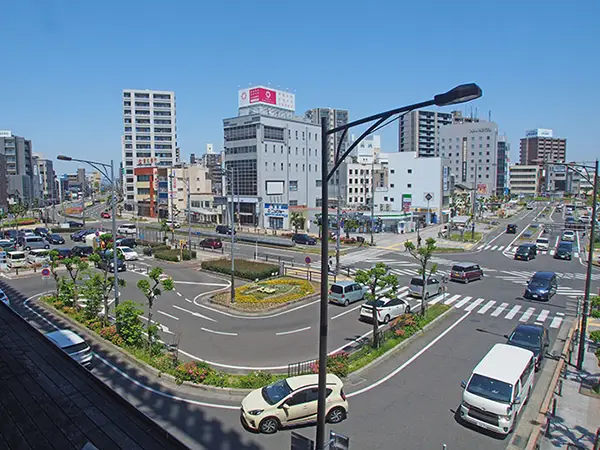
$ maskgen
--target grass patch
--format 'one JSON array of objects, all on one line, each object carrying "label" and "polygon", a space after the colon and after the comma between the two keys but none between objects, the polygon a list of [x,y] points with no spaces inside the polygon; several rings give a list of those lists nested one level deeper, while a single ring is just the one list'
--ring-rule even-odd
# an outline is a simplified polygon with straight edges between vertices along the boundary
[{"label": "grass patch", "polygon": [[366,345],[356,352],[350,355],[349,366],[348,368],[350,373],[360,369],[392,349],[419,331],[429,323],[451,308],[449,305],[440,305],[436,304],[426,309],[425,317],[415,316],[416,326],[406,327],[402,330],[405,332],[394,332],[392,337],[384,340],[379,348],[375,349],[370,345]]},{"label": "grass patch", "polygon": [[473,233],[469,230],[466,230],[461,238],[461,233],[453,232],[447,239],[451,241],[462,242],[478,242],[482,237],[482,232],[475,232],[473,237]]},{"label": "grass patch", "polygon": [[464,252],[464,248],[456,247],[436,247],[434,253],[451,253]]},{"label": "grass patch", "polygon": [[[262,279],[269,278],[279,273],[279,268],[277,265],[241,259],[235,259],[234,268],[235,266],[235,276],[250,280]],[[231,260],[229,259],[223,258],[214,260],[204,261],[201,263],[201,267],[206,270],[231,275]]]}]

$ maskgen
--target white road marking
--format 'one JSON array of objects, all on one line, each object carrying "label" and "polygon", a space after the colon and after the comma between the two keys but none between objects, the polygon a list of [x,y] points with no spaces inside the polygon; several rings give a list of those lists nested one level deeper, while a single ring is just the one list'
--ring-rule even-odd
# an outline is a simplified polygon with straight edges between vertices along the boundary
[{"label": "white road marking", "polygon": [[504,248],[504,246],[499,246],[497,250],[500,251],[502,251]]},{"label": "white road marking", "polygon": [[548,310],[542,310],[542,311],[538,316],[536,319],[536,322],[544,322],[547,318],[549,314],[550,311]]},{"label": "white road marking", "polygon": [[505,317],[505,318],[510,320],[514,318],[514,316],[518,313],[521,308],[521,306],[519,305],[515,305]]},{"label": "white road marking", "polygon": [[188,313],[196,317],[202,318],[208,320],[212,322],[217,322],[216,320],[198,313],[196,312],[190,311],[177,305],[171,305],[175,308]]},{"label": "white road marking", "polygon": [[449,305],[453,303],[461,297],[461,295],[457,294],[453,296],[445,301],[444,304]]},{"label": "white road marking", "polygon": [[232,336],[237,336],[238,334],[236,333],[224,332],[212,330],[202,327],[201,326],[201,330],[212,333],[221,335]]},{"label": "white road marking", "polygon": [[312,327],[308,326],[303,328],[289,331],[281,332],[276,333],[277,336],[287,335],[304,331],[308,330]]},{"label": "white road marking", "polygon": [[473,298],[469,296],[468,296],[466,297],[455,305],[454,304],[455,308],[460,308],[470,301]]},{"label": "white road marking", "polygon": [[431,299],[428,303],[429,305],[433,305],[438,303],[447,298],[449,294],[445,293],[437,296],[432,301]]},{"label": "white road marking", "polygon": [[182,297],[182,294],[178,292],[175,293],[180,297]]},{"label": "white road marking", "polygon": [[256,320],[267,319],[276,317],[293,312],[319,303],[321,299],[318,299],[300,306],[294,308],[269,315],[261,316],[243,316],[234,314],[216,309],[202,304],[196,301],[198,298],[202,296],[208,295],[210,293],[202,293],[195,297],[193,302],[195,305],[213,312],[219,314],[229,317],[246,320]]},{"label": "white road marking", "polygon": [[347,314],[354,311],[359,308],[362,307],[362,304],[360,304],[356,306],[343,312],[332,317],[330,320],[334,320]]},{"label": "white road marking", "polygon": [[157,312],[171,318],[175,320],[179,320],[180,319],[163,311],[159,310]]},{"label": "white road marking", "polygon": [[493,251],[497,251],[496,250],[498,247],[499,246],[495,245],[489,250]]},{"label": "white road marking", "polygon": [[492,317],[498,317],[509,305],[508,303],[504,302],[494,310],[491,314]]},{"label": "white road marking", "polygon": [[478,314],[484,314],[490,309],[491,309],[496,302],[497,301],[491,300],[488,303],[480,309],[478,310]]},{"label": "white road marking", "polygon": [[518,321],[525,322],[532,316],[534,311],[535,311],[535,308],[531,307],[529,307]]},{"label": "white road marking", "polygon": [[554,317],[550,325],[550,328],[559,328],[563,318],[559,316],[555,316],[557,317]]},{"label": "white road marking", "polygon": [[485,247],[485,243],[484,245],[481,245],[477,247],[477,249],[478,251],[483,249]]},{"label": "white road marking", "polygon": [[206,286],[214,286],[227,287],[231,284],[219,283],[213,283],[201,282],[181,281],[174,281],[175,284],[197,285]]},{"label": "white road marking", "polygon": [[186,298],[185,297],[185,301],[190,302],[188,303],[193,303],[190,299]]},{"label": "white road marking", "polygon": [[355,392],[347,394],[347,397],[353,397],[369,391],[389,380],[402,371],[432,347],[447,334],[451,331],[470,315],[469,311],[462,316],[443,332],[440,334],[432,341],[403,364],[384,377],[373,383]]},{"label": "white road marking", "polygon": [[479,305],[484,302],[484,298],[479,298],[472,303],[465,308],[465,311],[471,311]]},{"label": "white road marking", "polygon": [[491,246],[490,245],[486,245],[484,249],[484,250],[488,250]]}]

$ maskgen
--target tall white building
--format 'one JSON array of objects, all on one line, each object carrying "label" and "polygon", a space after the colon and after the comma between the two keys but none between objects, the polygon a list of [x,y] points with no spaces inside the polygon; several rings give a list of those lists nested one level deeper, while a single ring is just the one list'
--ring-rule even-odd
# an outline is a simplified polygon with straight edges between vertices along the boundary
[{"label": "tall white building", "polygon": [[443,112],[422,110],[413,111],[401,116],[399,120],[399,152],[417,152],[418,156],[423,157],[432,157],[439,156],[437,152],[441,127],[452,123],[452,114]]},{"label": "tall white building", "polygon": [[144,187],[137,187],[137,176],[147,177],[147,168],[171,167],[179,161],[177,145],[175,93],[171,91],[145,90],[123,90],[123,120],[124,132],[122,141],[123,175],[123,188],[126,211],[140,211],[140,203],[144,204],[143,210],[153,216],[156,214],[155,205],[148,203],[154,197],[150,191],[158,188],[154,186]]}]

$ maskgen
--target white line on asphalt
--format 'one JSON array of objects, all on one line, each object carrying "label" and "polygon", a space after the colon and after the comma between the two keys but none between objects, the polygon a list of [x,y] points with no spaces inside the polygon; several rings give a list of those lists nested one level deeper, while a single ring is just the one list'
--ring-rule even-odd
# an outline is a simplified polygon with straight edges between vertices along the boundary
[{"label": "white line on asphalt", "polygon": [[221,335],[232,336],[237,336],[238,334],[236,333],[224,332],[212,330],[202,327],[201,326],[201,330],[212,333]]},{"label": "white line on asphalt", "polygon": [[176,317],[160,310],[157,311],[157,312],[171,318],[175,320],[179,320],[180,319]]},{"label": "white line on asphalt", "polygon": [[287,335],[304,331],[308,330],[312,327],[308,326],[300,329],[276,333],[277,336]]},{"label": "white line on asphalt", "polygon": [[491,314],[491,316],[496,317],[500,315],[509,304],[505,302],[506,303],[503,303],[494,310]]},{"label": "white line on asphalt", "polygon": [[175,284],[182,284],[193,285],[210,286],[214,286],[227,287],[231,284],[219,283],[210,283],[200,282],[180,281],[174,281]]},{"label": "white line on asphalt", "polygon": [[497,301],[491,300],[488,303],[478,310],[478,314],[482,314],[486,313],[489,309],[491,309],[496,302]]},{"label": "white line on asphalt", "polygon": [[368,386],[365,387],[355,392],[347,394],[347,397],[353,397],[369,391],[378,386],[384,383],[402,371],[432,347],[447,334],[451,331],[470,315],[470,312],[467,312],[433,340],[408,360],[389,374]]},{"label": "white line on asphalt", "polygon": [[177,305],[171,305],[175,308],[188,313],[194,316],[202,318],[208,320],[212,322],[217,322],[216,320],[196,312],[190,311]]},{"label": "white line on asphalt", "polygon": [[40,297],[52,291],[47,291],[42,293],[41,293],[30,297],[24,301],[24,305],[29,311],[33,313],[37,316],[56,329],[60,328],[48,319],[43,316],[36,311],[31,308],[27,303],[37,297]]},{"label": "white line on asphalt", "polygon": [[536,319],[536,322],[544,322],[547,318],[549,314],[550,311],[548,310],[542,310],[542,311],[538,316]]},{"label": "white line on asphalt", "polygon": [[521,306],[519,305],[515,305],[505,317],[505,318],[510,320],[514,318],[514,316],[518,313],[521,308]]},{"label": "white line on asphalt", "polygon": [[[493,242],[505,234],[503,233],[502,233],[498,235],[488,242],[488,244],[492,244]],[[480,246],[483,247],[483,246],[484,245]]]},{"label": "white line on asphalt", "polygon": [[182,294],[178,292],[175,293],[180,297],[182,297]]},{"label": "white line on asphalt", "polygon": [[455,295],[445,301],[444,304],[449,305],[453,303],[461,297],[460,293]]},{"label": "white line on asphalt", "polygon": [[332,317],[330,320],[334,320],[347,314],[354,311],[359,308],[362,307],[362,304],[360,304],[356,306],[343,312]]},{"label": "white line on asphalt", "polygon": [[465,311],[471,311],[481,304],[486,299],[482,298],[478,298],[471,304],[465,308]]},{"label": "white line on asphalt", "polygon": [[449,295],[448,293],[444,293],[444,294],[439,295],[434,299],[429,301],[428,303],[429,305],[433,305],[438,303],[447,298]]},{"label": "white line on asphalt", "polygon": [[499,246],[495,245],[491,248],[491,251],[496,251],[496,250],[498,247]]},{"label": "white line on asphalt", "polygon": [[559,328],[563,318],[559,316],[555,316],[557,317],[554,317],[550,325],[550,328]]},{"label": "white line on asphalt", "polygon": [[455,308],[460,308],[470,301],[473,298],[469,296],[468,296],[466,297],[455,305],[454,304]]},{"label": "white line on asphalt", "polygon": [[484,250],[488,250],[491,246],[492,245],[486,245],[484,249]]},{"label": "white line on asphalt", "polygon": [[519,321],[524,322],[526,322],[532,315],[535,310],[535,308],[531,307],[529,307],[522,316],[519,320]]},{"label": "white line on asphalt", "polygon": [[499,246],[497,250],[498,251],[502,251],[504,248],[504,246]]},{"label": "white line on asphalt", "polygon": [[185,297],[185,301],[190,302],[188,303],[193,303],[190,299],[186,298]]}]

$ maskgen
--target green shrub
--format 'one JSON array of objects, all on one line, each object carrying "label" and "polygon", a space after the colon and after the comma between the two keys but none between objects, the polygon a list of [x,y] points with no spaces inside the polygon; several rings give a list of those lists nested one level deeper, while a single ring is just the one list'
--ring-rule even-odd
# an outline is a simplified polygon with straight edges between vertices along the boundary
[{"label": "green shrub", "polygon": [[597,344],[600,344],[600,330],[596,330],[591,332],[590,332],[589,336],[590,340]]},{"label": "green shrub", "polygon": [[137,304],[130,300],[126,301],[121,303],[116,309],[116,322],[118,325],[120,330],[120,334],[126,345],[133,347],[141,346],[143,333],[143,324],[138,316],[144,312]]},{"label": "green shrub", "polygon": [[263,387],[273,382],[274,378],[274,375],[268,372],[257,371],[239,377],[239,385],[241,388],[252,389]]},{"label": "green shrub", "polygon": [[228,381],[228,377],[225,373],[217,371],[213,371],[208,374],[204,381],[204,384],[212,386],[221,387],[225,387]]},{"label": "green shrub", "polygon": [[[336,375],[341,378],[343,378],[347,376],[349,372],[349,354],[343,351],[332,355],[327,356],[327,372],[332,373]],[[318,373],[319,369],[318,360],[314,363],[310,365],[313,373]]]},{"label": "green shrub", "polygon": [[179,260],[179,252],[174,250],[162,250],[158,251],[154,251],[154,257],[157,259],[173,262],[178,262]]},{"label": "green shrub", "polygon": [[153,366],[162,372],[167,373],[173,374],[175,369],[178,365],[178,362],[175,357],[172,353],[167,353],[157,356],[151,361]]},{"label": "green shrub", "polygon": [[192,250],[191,252],[188,250],[183,250],[182,253],[181,252],[184,261],[194,259],[196,259],[197,254],[196,251]]},{"label": "green shrub", "polygon": [[[279,272],[279,267],[275,265],[258,262],[239,259],[235,259],[235,276],[242,278],[251,280],[268,278]],[[230,275],[231,273],[231,260],[227,259],[219,259],[215,260],[204,261],[200,264],[203,269]]]},{"label": "green shrub", "polygon": [[75,228],[56,228],[56,227],[50,229],[51,233],[73,233],[79,231],[80,231],[84,228],[79,227]]},{"label": "green shrub", "polygon": [[596,309],[593,309],[590,314],[592,318],[600,318],[600,310]]}]

